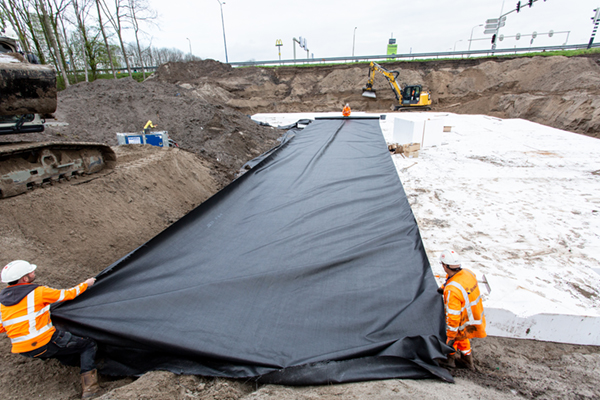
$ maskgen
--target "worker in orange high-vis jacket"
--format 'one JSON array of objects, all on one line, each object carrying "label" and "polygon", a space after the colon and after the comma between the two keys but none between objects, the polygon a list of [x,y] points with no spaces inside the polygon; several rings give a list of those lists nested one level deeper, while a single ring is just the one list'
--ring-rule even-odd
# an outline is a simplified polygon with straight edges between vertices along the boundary
[{"label": "worker in orange high-vis jacket", "polygon": [[447,330],[447,343],[457,351],[449,355],[448,359],[443,365],[450,367],[461,366],[474,369],[470,338],[483,338],[487,336],[485,331],[486,323],[482,301],[476,277],[473,272],[461,268],[460,256],[454,250],[444,250],[440,256],[440,262],[448,276],[445,283],[439,290],[443,295],[445,310]]},{"label": "worker in orange high-vis jacket", "polygon": [[43,359],[56,358],[60,360],[61,356],[80,354],[81,379],[83,391],[81,399],[90,399],[101,394],[102,390],[98,384],[95,360],[97,345],[92,339],[75,336],[69,332],[57,330],[52,323],[50,313],[50,304],[74,299],[85,291],[95,283],[95,279],[91,278],[70,289],[58,290],[34,284],[36,265],[22,260],[16,260],[6,265],[1,271],[1,280],[9,285],[0,292],[0,312],[1,318],[0,333],[6,332],[11,341],[13,353],[17,353],[27,357]]},{"label": "worker in orange high-vis jacket", "polygon": [[349,117],[351,113],[351,109],[348,103],[345,103],[347,104],[343,107],[342,114],[345,117]]}]

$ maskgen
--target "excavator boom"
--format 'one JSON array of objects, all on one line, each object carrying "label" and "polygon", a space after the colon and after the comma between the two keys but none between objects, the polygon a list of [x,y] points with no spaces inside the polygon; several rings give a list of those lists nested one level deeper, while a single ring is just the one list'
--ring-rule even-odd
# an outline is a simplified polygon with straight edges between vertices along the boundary
[{"label": "excavator boom", "polygon": [[374,62],[371,62],[368,74],[368,81],[366,85],[363,89],[362,96],[370,98],[376,98],[376,92],[373,87],[375,76],[375,72],[378,72],[384,75],[388,81],[392,90],[394,93],[397,100],[399,101],[401,91],[397,84],[396,79],[399,74],[399,71],[389,71],[382,67],[378,64]]}]

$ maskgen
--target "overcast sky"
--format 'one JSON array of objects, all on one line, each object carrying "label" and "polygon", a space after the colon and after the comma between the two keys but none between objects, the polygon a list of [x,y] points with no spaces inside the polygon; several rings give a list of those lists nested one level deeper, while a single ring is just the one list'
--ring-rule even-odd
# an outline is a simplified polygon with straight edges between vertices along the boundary
[{"label": "overcast sky", "polygon": [[[283,0],[226,0],[222,6],[228,59],[230,62],[254,60],[262,61],[279,59],[276,39],[282,40],[281,59],[294,59],[294,38],[305,37],[311,58],[337,57],[354,55],[361,56],[386,54],[389,37],[397,38],[398,54],[461,50],[467,50],[472,31],[471,49],[490,49],[492,36],[484,34],[482,25],[488,19],[495,18],[516,8],[516,0],[348,0],[342,1],[320,0],[287,1]],[[532,32],[538,32],[532,46],[571,44],[587,44],[593,29],[593,10],[600,5],[600,0],[537,0],[531,8],[524,6],[519,13],[513,12],[507,16],[506,24],[499,32],[506,37],[498,44],[498,48],[530,47]],[[149,0],[151,6],[159,13],[158,28],[147,29],[146,41],[157,47],[174,47],[204,59],[213,59],[225,62],[225,48],[219,0]],[[307,58],[307,52],[296,45],[296,58]],[[510,37],[521,33],[520,40]],[[551,30],[555,32],[551,38],[548,34]]]}]

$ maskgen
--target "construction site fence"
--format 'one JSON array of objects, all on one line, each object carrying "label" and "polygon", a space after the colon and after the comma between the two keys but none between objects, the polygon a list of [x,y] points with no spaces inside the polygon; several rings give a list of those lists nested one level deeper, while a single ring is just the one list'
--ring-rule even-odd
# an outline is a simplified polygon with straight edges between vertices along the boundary
[{"label": "construction site fence", "polygon": [[[256,61],[232,62],[228,63],[233,67],[256,66],[272,66],[318,64],[340,63],[357,62],[366,62],[382,60],[393,61],[400,61],[430,59],[455,59],[475,57],[506,56],[529,53],[537,53],[571,50],[583,50],[588,48],[588,44],[580,44],[576,45],[549,46],[537,47],[513,48],[486,50],[455,51],[383,55],[353,56],[316,58]],[[132,72],[154,72],[159,66],[146,66],[144,67],[131,67]],[[115,71],[120,74],[128,73],[127,68],[120,68]],[[97,71],[110,73],[113,70],[107,69],[97,69]],[[593,44],[590,48],[599,48],[600,44]],[[75,72],[83,73],[83,70]]]}]

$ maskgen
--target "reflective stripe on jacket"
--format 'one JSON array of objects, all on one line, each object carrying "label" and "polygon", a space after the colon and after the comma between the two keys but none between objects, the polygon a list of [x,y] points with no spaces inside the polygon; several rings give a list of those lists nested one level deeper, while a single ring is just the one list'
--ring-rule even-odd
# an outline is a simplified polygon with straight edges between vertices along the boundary
[{"label": "reflective stripe on jacket", "polygon": [[[0,332],[6,332],[12,343],[12,353],[18,353],[27,352],[43,346],[49,342],[55,329],[52,324],[50,316],[50,304],[73,299],[82,293],[87,289],[87,283],[82,283],[77,286],[69,289],[58,290],[42,286],[38,286],[17,303],[12,305],[0,304],[0,313],[1,317]],[[17,286],[17,285],[7,287],[3,292]]]},{"label": "reflective stripe on jacket", "polygon": [[486,324],[482,300],[475,275],[469,270],[462,269],[448,280],[445,285],[443,295],[446,315],[447,335],[449,339],[461,340],[476,337],[481,338],[486,337],[485,328]]}]

